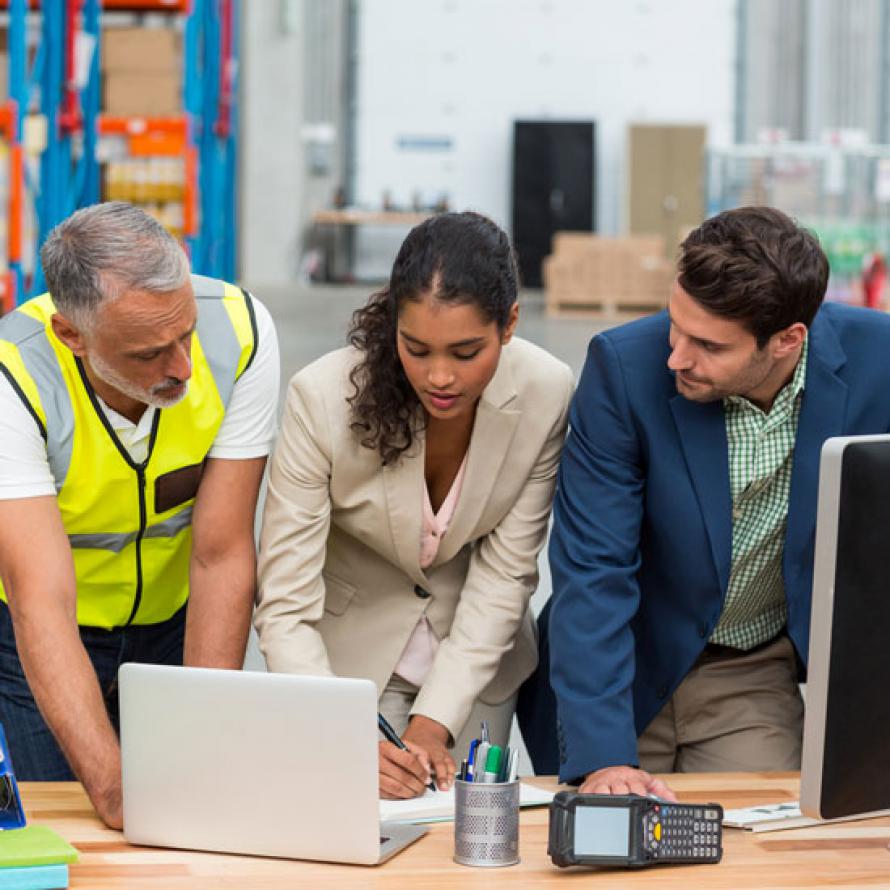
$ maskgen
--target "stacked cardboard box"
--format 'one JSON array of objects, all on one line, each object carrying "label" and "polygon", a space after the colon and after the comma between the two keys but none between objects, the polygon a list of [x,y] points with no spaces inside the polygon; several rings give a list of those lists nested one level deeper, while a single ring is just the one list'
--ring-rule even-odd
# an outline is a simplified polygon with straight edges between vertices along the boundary
[{"label": "stacked cardboard box", "polygon": [[579,232],[558,232],[553,238],[553,253],[544,259],[543,274],[548,314],[594,314],[605,317],[628,317],[658,311],[666,305],[675,271],[674,265],[665,258],[664,240],[659,236],[633,236],[610,238]]},{"label": "stacked cardboard box", "polygon": [[180,33],[168,28],[108,28],[102,34],[102,56],[104,113],[116,116],[145,116],[160,117],[174,115],[181,111],[183,75]]}]

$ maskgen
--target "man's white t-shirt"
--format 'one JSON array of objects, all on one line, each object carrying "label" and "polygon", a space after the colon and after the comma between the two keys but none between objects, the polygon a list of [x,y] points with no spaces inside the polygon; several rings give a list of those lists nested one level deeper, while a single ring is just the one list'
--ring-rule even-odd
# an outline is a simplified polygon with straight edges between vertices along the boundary
[{"label": "man's white t-shirt", "polygon": [[[279,348],[274,324],[268,310],[251,295],[257,327],[257,350],[252,363],[235,383],[225,416],[208,455],[212,458],[246,459],[264,456],[270,453],[277,429],[277,412],[280,378]],[[47,457],[45,442],[34,419],[5,376],[0,373],[0,500],[56,495],[57,490]],[[137,464],[145,459],[154,415],[158,409],[149,406],[136,425],[98,399],[99,403],[121,443]]]}]

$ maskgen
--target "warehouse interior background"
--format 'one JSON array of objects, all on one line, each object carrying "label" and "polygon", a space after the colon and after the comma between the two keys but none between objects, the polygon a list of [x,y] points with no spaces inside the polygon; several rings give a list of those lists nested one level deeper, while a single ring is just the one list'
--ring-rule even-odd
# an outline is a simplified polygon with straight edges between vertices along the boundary
[{"label": "warehouse interior background", "polygon": [[[590,226],[600,235],[664,234],[671,250],[677,233],[725,207],[756,200],[777,204],[817,227],[845,274],[869,252],[885,251],[890,165],[884,145],[890,142],[890,5],[884,0],[678,0],[669,4],[643,0],[619,4],[565,0],[435,0],[421,4],[398,0],[282,0],[245,5],[243,22],[241,271],[250,281],[279,284],[310,275],[380,279],[406,229],[361,224],[344,240],[344,226],[313,225],[313,218],[337,202],[367,210],[474,207],[512,229],[516,222],[516,122],[591,124],[589,195],[579,180],[537,184],[550,216],[590,197]],[[337,267],[349,250],[352,266]],[[561,139],[557,127],[542,139]]]},{"label": "warehouse interior background", "polygon": [[[817,230],[832,260],[832,299],[879,304],[890,189],[890,0],[635,0],[621,4],[567,0],[261,0],[64,0],[41,7],[23,0],[0,2],[0,132],[0,188],[3,304],[8,308],[43,285],[35,251],[50,228],[79,205],[120,197],[143,204],[186,243],[197,271],[239,278],[257,288],[375,284],[385,278],[396,248],[412,224],[435,210],[474,208],[512,232],[527,288],[545,291],[548,316],[623,317],[660,303],[679,239],[707,215],[742,203],[771,202]],[[563,231],[595,237],[555,237]]]},{"label": "warehouse interior background", "polygon": [[[756,202],[778,206],[818,232],[832,265],[829,299],[886,308],[886,258],[890,249],[890,0],[584,0],[65,0],[34,9],[24,0],[0,3],[0,89],[0,300],[5,311],[43,287],[36,250],[51,227],[79,206],[114,198],[139,202],[184,241],[196,272],[238,280],[270,307],[279,329],[284,381],[306,363],[344,342],[349,316],[384,280],[399,245],[412,224],[442,209],[476,209],[503,225],[515,240],[524,283],[520,332],[580,370],[588,340],[598,330],[665,306],[677,244],[688,230],[719,210]],[[550,595],[546,564],[536,604]],[[263,666],[254,645],[247,666]]]}]

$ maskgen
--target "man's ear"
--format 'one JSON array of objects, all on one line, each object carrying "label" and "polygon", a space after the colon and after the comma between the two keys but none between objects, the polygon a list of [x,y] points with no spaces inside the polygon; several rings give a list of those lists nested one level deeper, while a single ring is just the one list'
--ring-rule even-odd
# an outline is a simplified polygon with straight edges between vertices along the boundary
[{"label": "man's ear", "polygon": [[84,337],[80,330],[72,324],[69,320],[59,313],[55,313],[51,318],[51,325],[54,333],[61,342],[70,349],[73,354],[78,357],[83,357],[86,351]]},{"label": "man's ear", "polygon": [[807,328],[802,322],[797,322],[774,335],[774,356],[778,359],[784,358],[792,354],[802,346],[807,336]]}]

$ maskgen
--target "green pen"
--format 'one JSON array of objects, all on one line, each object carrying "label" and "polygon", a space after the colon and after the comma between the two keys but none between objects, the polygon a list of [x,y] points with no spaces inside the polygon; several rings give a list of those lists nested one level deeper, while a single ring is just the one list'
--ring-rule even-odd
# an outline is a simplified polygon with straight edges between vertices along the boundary
[{"label": "green pen", "polygon": [[494,783],[498,781],[501,762],[502,751],[500,746],[494,745],[490,747],[487,756],[482,781],[486,783]]}]

